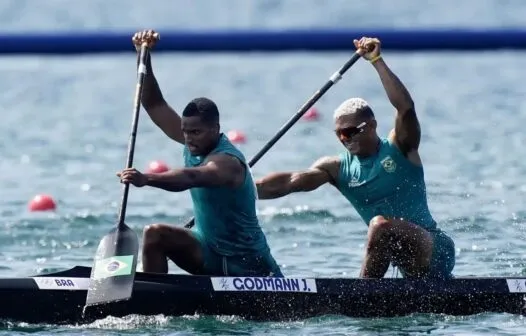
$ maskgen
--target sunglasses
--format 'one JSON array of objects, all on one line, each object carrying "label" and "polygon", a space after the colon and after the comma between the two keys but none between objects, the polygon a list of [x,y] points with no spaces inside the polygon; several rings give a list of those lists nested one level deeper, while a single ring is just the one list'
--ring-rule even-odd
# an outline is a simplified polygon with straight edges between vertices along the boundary
[{"label": "sunglasses", "polygon": [[348,139],[349,139],[364,131],[364,129],[367,124],[366,122],[363,122],[357,126],[354,126],[340,129],[336,130],[336,135],[337,133],[338,137],[342,136]]}]

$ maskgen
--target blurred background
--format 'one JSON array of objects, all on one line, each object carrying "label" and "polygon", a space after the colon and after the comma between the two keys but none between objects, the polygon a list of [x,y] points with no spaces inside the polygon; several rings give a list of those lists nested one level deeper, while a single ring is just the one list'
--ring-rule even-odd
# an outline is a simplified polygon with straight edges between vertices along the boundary
[{"label": "blurred background", "polygon": [[[92,264],[98,241],[115,225],[122,188],[115,174],[125,166],[136,80],[136,58],[130,37],[138,30],[153,28],[162,34],[181,30],[250,29],[340,29],[365,30],[407,28],[416,31],[423,28],[496,28],[524,29],[526,2],[517,0],[451,1],[330,1],[298,0],[160,1],[152,2],[113,0],[68,1],[0,0],[0,34],[25,33],[117,32],[129,35],[129,51],[116,53],[67,55],[3,54],[1,59],[0,186],[0,276],[23,276]],[[454,237],[457,255],[456,276],[485,276],[526,275],[524,239],[526,154],[523,125],[526,120],[524,73],[526,61],[523,50],[491,50],[505,36],[487,39],[488,51],[451,50],[441,51],[383,50],[385,61],[411,91],[422,126],[421,154],[424,162],[430,207],[441,228]],[[154,69],[166,99],[179,111],[194,97],[206,96],[216,101],[221,111],[223,132],[235,131],[245,136],[238,145],[250,159],[304,103],[355,52],[351,41],[358,36],[349,36],[348,50],[324,51],[217,53],[153,52]],[[357,277],[363,256],[366,226],[336,189],[326,186],[313,192],[257,203],[261,221],[275,256],[287,276]],[[524,327],[523,318],[492,314],[465,318],[421,316],[378,321],[331,318],[281,324],[254,324],[230,318],[167,319],[163,318],[108,319],[80,329],[44,326],[30,327],[39,333],[79,333],[86,328],[105,335],[133,329],[136,333],[197,334],[379,334],[519,334]],[[252,168],[256,178],[274,171],[305,169],[321,156],[335,154],[343,150],[333,133],[332,110],[349,97],[362,97],[370,102],[377,115],[380,132],[386,134],[393,127],[394,112],[371,65],[362,61],[355,65],[315,106],[318,118],[302,119]],[[140,233],[145,225],[158,222],[182,225],[193,215],[189,193],[171,193],[151,188],[131,188],[126,222]],[[154,160],[164,161],[170,168],[182,166],[182,147],[167,138],[142,111],[139,122],[134,167],[145,171]],[[28,203],[38,194],[46,194],[57,204],[54,211],[29,212]],[[5,334],[28,331],[26,326],[6,325]],[[181,273],[174,265],[169,271]],[[414,40],[415,46],[426,41]]]}]

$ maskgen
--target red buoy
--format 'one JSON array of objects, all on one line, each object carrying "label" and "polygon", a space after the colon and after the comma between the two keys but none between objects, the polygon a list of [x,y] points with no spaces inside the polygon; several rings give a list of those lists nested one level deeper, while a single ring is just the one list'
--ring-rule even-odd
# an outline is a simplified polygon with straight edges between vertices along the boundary
[{"label": "red buoy", "polygon": [[314,121],[319,119],[319,114],[316,108],[314,107],[312,107],[304,114],[302,119],[308,121]]},{"label": "red buoy", "polygon": [[159,160],[155,160],[155,161],[150,162],[149,167],[148,165],[147,173],[161,173],[165,172],[169,170],[169,167],[164,162]]},{"label": "red buoy", "polygon": [[33,212],[36,211],[51,211],[56,209],[56,204],[52,197],[50,195],[42,194],[38,194],[32,199],[30,201],[28,205],[29,210]]},{"label": "red buoy", "polygon": [[227,136],[232,143],[236,144],[245,143],[246,141],[246,136],[240,131],[236,130],[232,130],[227,133]]}]

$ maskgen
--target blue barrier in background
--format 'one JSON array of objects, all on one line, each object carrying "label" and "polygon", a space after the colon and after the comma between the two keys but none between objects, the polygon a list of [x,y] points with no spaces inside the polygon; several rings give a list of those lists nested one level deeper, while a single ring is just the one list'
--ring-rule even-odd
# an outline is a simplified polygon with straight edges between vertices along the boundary
[{"label": "blue barrier in background", "polygon": [[[510,49],[526,49],[526,29],[402,29],[398,30],[365,28],[363,29],[324,29],[264,30],[177,31],[160,31],[161,40],[154,50],[161,52],[252,52],[333,51],[349,51],[355,49],[351,40],[364,36],[375,36],[381,38],[383,50],[412,51],[426,51],[455,50],[460,51]],[[122,32],[98,31],[96,32],[67,32],[0,34],[0,54],[66,54],[135,52],[130,39],[134,31]]]}]

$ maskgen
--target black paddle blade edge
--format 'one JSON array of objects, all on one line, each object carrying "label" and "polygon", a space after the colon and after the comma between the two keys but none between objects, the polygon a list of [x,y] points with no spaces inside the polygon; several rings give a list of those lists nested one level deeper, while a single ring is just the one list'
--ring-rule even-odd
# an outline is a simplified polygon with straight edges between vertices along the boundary
[{"label": "black paddle blade edge", "polygon": [[90,278],[90,285],[88,289],[86,303],[85,312],[87,307],[104,305],[130,299],[132,295],[136,270],[139,247],[138,236],[131,228],[124,224],[121,228],[113,228],[107,235],[103,237],[99,244],[96,255]]}]

